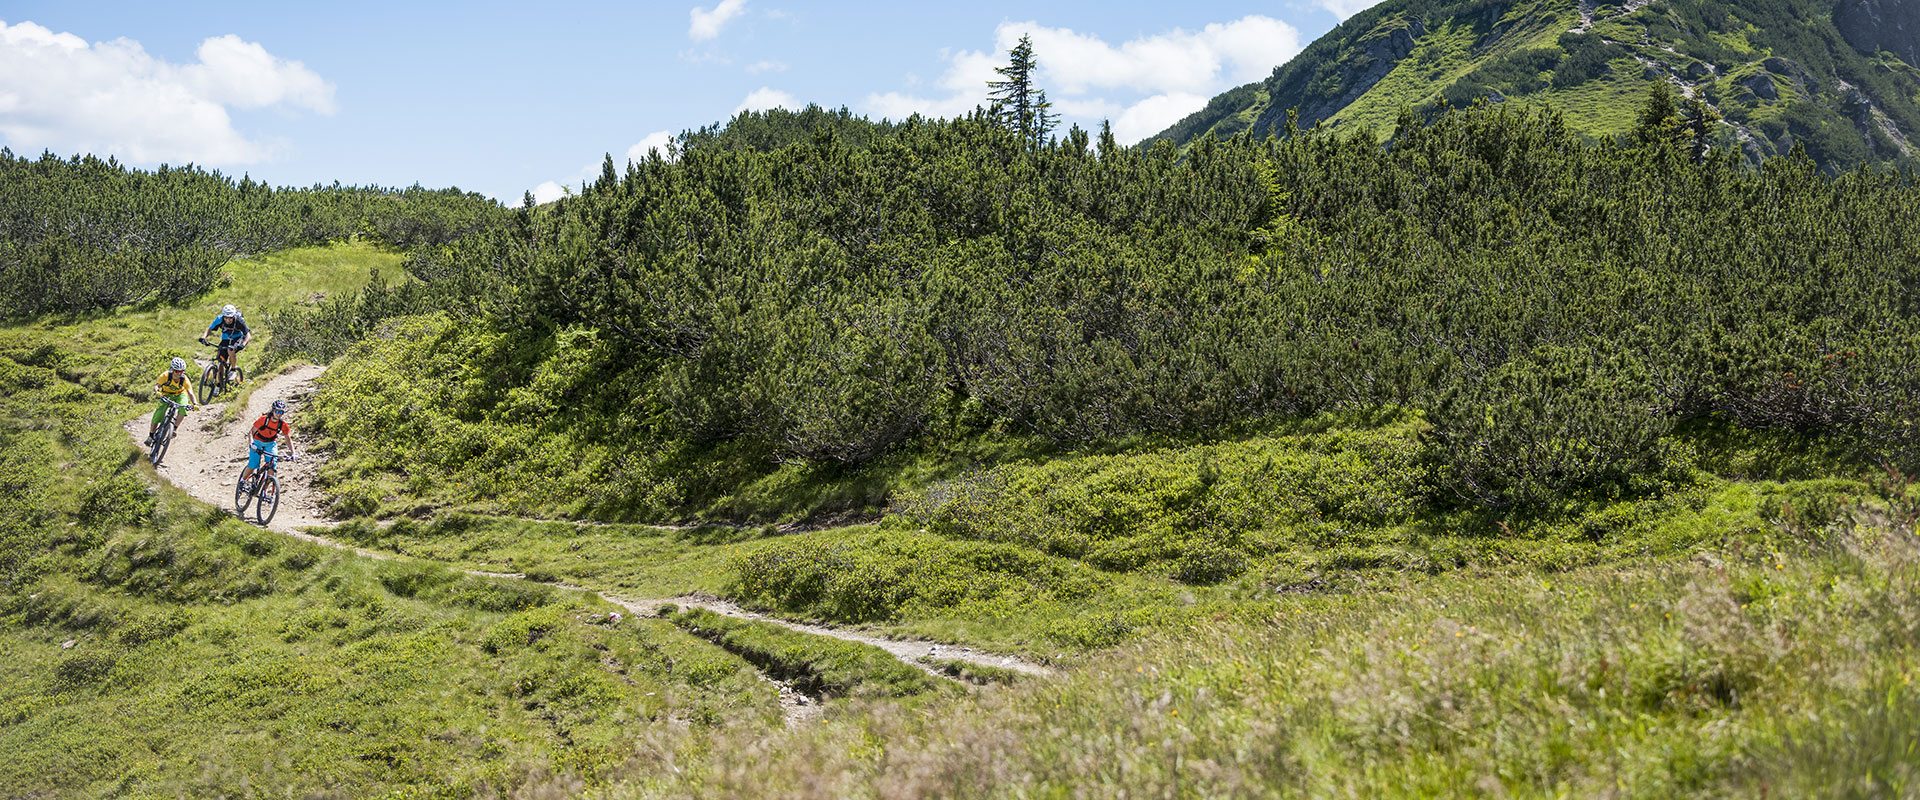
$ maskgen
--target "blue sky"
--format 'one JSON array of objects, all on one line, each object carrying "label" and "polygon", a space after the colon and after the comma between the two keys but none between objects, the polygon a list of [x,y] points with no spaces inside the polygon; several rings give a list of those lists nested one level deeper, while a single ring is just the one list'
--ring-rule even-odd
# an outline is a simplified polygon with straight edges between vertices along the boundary
[{"label": "blue sky", "polygon": [[0,1],[0,143],[22,154],[90,152],[145,166],[190,161],[286,185],[331,182],[450,186],[510,199],[536,187],[544,198],[596,171],[601,154],[643,153],[670,133],[723,120],[743,107],[841,105],[868,116],[949,115],[971,107],[985,95],[983,81],[1022,31],[1033,35],[1042,68],[1040,80],[1069,121],[1091,127],[1110,118],[1124,141],[1154,133],[1226,88],[1258,78],[1371,0],[1147,3],[1017,3],[988,0],[945,4],[700,0],[696,2],[275,3],[245,2],[112,3]]}]

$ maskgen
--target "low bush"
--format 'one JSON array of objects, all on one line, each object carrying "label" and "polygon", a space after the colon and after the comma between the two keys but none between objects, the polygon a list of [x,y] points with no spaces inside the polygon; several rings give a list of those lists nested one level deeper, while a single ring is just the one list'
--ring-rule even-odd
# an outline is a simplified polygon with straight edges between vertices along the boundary
[{"label": "low bush", "polygon": [[731,561],[728,594],[742,602],[841,622],[856,623],[894,620],[902,616],[940,615],[969,604],[1025,605],[1046,600],[1071,601],[1083,599],[1106,588],[1109,581],[1084,565],[1048,557],[1031,549],[1012,544],[957,541],[911,531],[891,530],[875,532],[794,537],[756,549]]},{"label": "low bush", "polygon": [[1238,575],[1251,560],[1295,547],[1317,545],[1362,530],[1378,530],[1406,523],[1429,506],[1430,476],[1419,437],[1425,425],[1418,414],[1387,414],[1376,417],[1323,415],[1266,436],[1215,444],[1169,447],[1125,454],[1070,457],[1045,462],[1004,465],[901,495],[893,513],[936,534],[955,538],[1016,543],[1111,570],[1161,572],[1192,583],[1213,583]]},{"label": "low bush", "polygon": [[1605,496],[1622,492],[1634,477],[1657,473],[1660,466],[1659,440],[1672,428],[1648,369],[1628,354],[1602,356],[1589,351],[1547,345],[1503,364],[1483,376],[1456,384],[1433,411],[1433,433],[1443,481],[1466,499],[1489,508],[1543,508],[1587,495]]}]

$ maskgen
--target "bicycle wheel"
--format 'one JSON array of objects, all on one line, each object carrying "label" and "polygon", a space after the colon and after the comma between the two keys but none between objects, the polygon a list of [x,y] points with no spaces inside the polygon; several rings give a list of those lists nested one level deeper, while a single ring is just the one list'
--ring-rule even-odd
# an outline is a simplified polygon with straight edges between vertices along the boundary
[{"label": "bicycle wheel", "polygon": [[217,362],[205,368],[199,382],[199,403],[208,404],[218,392],[219,388],[216,382],[219,368]]},{"label": "bicycle wheel", "polygon": [[149,461],[155,467],[161,466],[173,435],[174,421],[172,414],[168,414],[163,420],[161,424],[155,431],[153,440],[150,446]]},{"label": "bicycle wheel", "polygon": [[256,493],[255,514],[257,521],[262,525],[268,524],[273,518],[277,510],[278,496],[278,488],[277,479],[273,474],[269,473],[259,479],[259,486]]},{"label": "bicycle wheel", "polygon": [[244,519],[247,509],[253,500],[253,494],[248,489],[244,477],[236,478],[235,497],[235,503],[236,515]]}]

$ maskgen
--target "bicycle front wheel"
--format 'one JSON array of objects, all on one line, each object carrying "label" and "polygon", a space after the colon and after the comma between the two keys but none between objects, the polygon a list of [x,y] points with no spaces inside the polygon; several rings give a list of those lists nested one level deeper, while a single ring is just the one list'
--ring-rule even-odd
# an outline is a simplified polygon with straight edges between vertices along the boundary
[{"label": "bicycle front wheel", "polygon": [[150,446],[149,461],[155,467],[161,466],[173,435],[174,421],[170,414],[155,431],[153,441]]},{"label": "bicycle front wheel", "polygon": [[244,519],[247,509],[252,502],[253,496],[244,477],[240,477],[236,481],[235,493],[234,497],[236,514]]},{"label": "bicycle front wheel", "polygon": [[199,391],[199,403],[204,404],[210,403],[219,390],[218,379],[219,368],[217,362],[204,369],[198,385]]},{"label": "bicycle front wheel", "polygon": [[270,473],[259,479],[255,509],[256,520],[262,525],[270,523],[276,513],[279,496],[277,478]]}]

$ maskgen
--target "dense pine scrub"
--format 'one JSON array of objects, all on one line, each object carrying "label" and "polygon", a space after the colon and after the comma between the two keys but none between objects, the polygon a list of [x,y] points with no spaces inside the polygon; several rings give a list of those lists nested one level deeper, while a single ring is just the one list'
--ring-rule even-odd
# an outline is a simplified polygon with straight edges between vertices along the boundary
[{"label": "dense pine scrub", "polygon": [[990,464],[1021,454],[1123,449],[1145,440],[1230,438],[1268,421],[1399,408],[1424,420],[1412,450],[1422,502],[1509,514],[1656,495],[1686,466],[1673,432],[1706,428],[1775,432],[1840,450],[1841,462],[1913,467],[1919,454],[1920,189],[1905,177],[1864,172],[1830,177],[1799,155],[1751,168],[1730,153],[1692,150],[1683,116],[1656,108],[1627,141],[1588,142],[1553,114],[1481,107],[1406,124],[1394,142],[1323,133],[1132,149],[1076,131],[1038,148],[984,118],[861,128],[842,114],[770,112],[734,121],[753,137],[688,136],[671,155],[605,170],[576,196],[518,210],[507,227],[416,254],[408,269],[443,298],[395,303],[393,290],[338,302],[351,330],[374,330],[386,308],[446,310],[390,323],[347,352],[315,411],[343,454],[330,476],[348,511],[390,513],[418,498],[621,519],[778,518],[879,510],[898,486],[926,484],[921,458]]},{"label": "dense pine scrub", "polygon": [[109,310],[128,304],[164,305],[195,297],[218,283],[222,266],[230,259],[363,236],[402,249],[446,243],[497,223],[503,211],[495,201],[455,189],[347,187],[278,188],[192,167],[140,170],[92,157],[26,159],[0,150],[0,320],[52,313],[68,314]]}]

